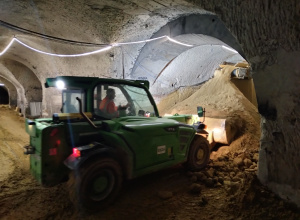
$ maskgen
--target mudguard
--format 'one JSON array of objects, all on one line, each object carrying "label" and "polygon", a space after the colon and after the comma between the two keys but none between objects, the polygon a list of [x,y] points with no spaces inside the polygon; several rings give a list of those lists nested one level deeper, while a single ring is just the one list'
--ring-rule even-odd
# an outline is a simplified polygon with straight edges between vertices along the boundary
[{"label": "mudguard", "polygon": [[100,143],[95,142],[88,145],[87,145],[82,146],[77,148],[80,149],[81,155],[80,157],[76,157],[74,153],[69,156],[64,162],[65,165],[71,170],[76,170],[83,166],[90,161],[97,159],[102,159],[100,158],[106,157],[113,158],[120,162],[120,165],[126,173],[126,174],[130,176],[132,168],[130,168],[129,158],[126,152],[119,149],[110,147],[102,144]]}]

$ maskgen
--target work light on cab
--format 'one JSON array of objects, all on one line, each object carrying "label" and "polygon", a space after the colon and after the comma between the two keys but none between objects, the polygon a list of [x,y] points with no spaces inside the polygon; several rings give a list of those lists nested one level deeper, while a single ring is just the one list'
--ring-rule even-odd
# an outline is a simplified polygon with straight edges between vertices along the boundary
[{"label": "work light on cab", "polygon": [[61,90],[65,89],[65,83],[61,80],[57,80],[56,83],[56,87]]}]

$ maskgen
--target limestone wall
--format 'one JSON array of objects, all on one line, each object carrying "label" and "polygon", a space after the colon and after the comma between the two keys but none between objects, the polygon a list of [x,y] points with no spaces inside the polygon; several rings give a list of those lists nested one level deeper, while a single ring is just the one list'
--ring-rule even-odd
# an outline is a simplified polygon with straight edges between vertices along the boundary
[{"label": "limestone wall", "polygon": [[300,3],[295,0],[280,1],[280,0],[251,1],[233,0],[224,2],[205,0],[189,1],[202,7],[207,10],[215,12],[223,20],[225,24],[236,37],[241,45],[254,72],[254,82],[257,94],[259,111],[262,116],[261,128],[262,132],[258,176],[262,183],[266,184],[276,193],[282,197],[294,202],[300,207],[300,159],[300,149],[299,145],[300,139],[300,101],[299,97],[300,91],[300,36],[299,32],[300,28]]}]

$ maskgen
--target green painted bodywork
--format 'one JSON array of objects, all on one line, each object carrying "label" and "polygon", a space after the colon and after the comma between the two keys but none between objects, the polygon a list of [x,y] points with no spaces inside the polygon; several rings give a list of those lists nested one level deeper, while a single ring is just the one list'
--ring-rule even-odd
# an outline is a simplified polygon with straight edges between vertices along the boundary
[{"label": "green painted bodywork", "polygon": [[[165,117],[158,116],[157,108],[153,99],[148,90],[147,83],[139,81],[125,81],[132,86],[137,86],[146,90],[149,98],[154,107],[155,113],[153,117],[128,116],[110,119],[105,119],[93,118],[92,120],[97,128],[92,127],[84,118],[73,120],[62,120],[54,122],[52,118],[36,119],[34,121],[26,120],[26,131],[30,136],[30,145],[35,148],[35,153],[30,155],[30,164],[31,172],[38,182],[44,185],[54,185],[64,181],[67,177],[70,170],[64,163],[73,152],[73,148],[87,145],[94,142],[101,143],[103,155],[110,155],[120,162],[124,173],[127,178],[134,178],[152,172],[166,168],[186,161],[189,147],[193,139],[196,134],[195,129],[187,124],[192,124],[196,119],[191,115],[177,115]],[[103,82],[124,83],[125,80],[119,80],[82,77],[58,77],[66,82],[67,88],[80,88],[84,90],[86,95],[85,105],[86,107],[85,112],[93,112],[92,102],[93,90],[98,83]],[[46,87],[53,86],[56,79],[47,79],[46,83]],[[77,158],[76,160],[83,160],[83,158]],[[112,151],[116,155],[111,155]]]}]

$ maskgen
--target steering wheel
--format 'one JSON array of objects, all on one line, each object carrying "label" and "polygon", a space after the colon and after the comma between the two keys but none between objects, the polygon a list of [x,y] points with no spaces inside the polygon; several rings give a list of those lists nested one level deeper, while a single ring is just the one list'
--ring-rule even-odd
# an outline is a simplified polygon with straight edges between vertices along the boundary
[{"label": "steering wheel", "polygon": [[135,116],[136,114],[136,110],[133,104],[130,104],[127,109],[126,111],[128,112],[127,115],[130,116]]}]

